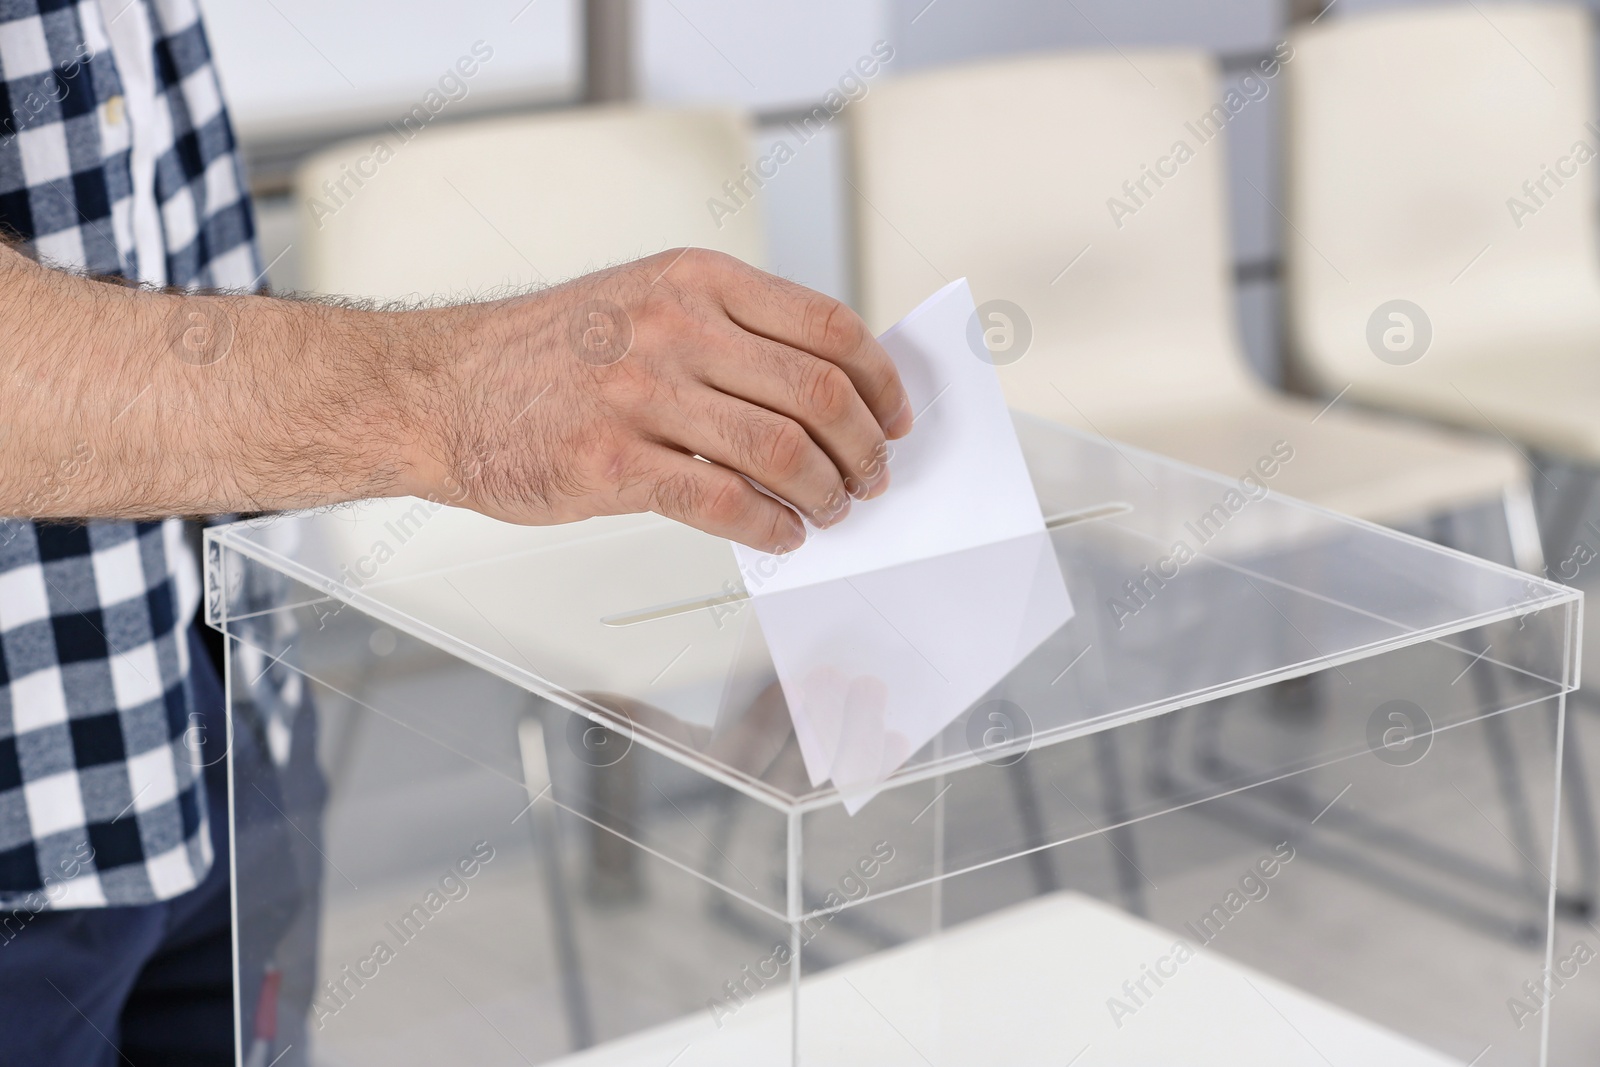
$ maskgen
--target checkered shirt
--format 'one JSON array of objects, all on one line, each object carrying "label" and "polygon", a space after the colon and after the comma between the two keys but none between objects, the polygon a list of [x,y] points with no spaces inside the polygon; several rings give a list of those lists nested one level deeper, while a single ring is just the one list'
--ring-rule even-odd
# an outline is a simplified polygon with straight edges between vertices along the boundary
[{"label": "checkered shirt", "polygon": [[[0,518],[0,940],[27,910],[144,904],[174,897],[198,885],[212,863],[185,634],[198,600],[198,579],[178,521],[48,524]],[[0,223],[34,248],[42,261],[93,273],[139,279],[131,124],[105,12],[98,0],[0,0]],[[154,65],[155,121],[138,131],[140,149],[155,144],[154,189],[169,286],[247,289],[261,276],[243,175],[195,0],[132,0],[108,17],[148,20]],[[64,460],[54,477],[70,478],[75,464],[95,461],[81,452]]]}]

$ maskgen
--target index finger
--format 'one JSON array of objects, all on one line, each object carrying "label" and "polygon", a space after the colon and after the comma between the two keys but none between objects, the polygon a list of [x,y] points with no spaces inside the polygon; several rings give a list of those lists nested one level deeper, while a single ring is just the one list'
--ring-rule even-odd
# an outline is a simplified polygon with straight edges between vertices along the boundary
[{"label": "index finger", "polygon": [[716,290],[730,319],[745,330],[811,354],[836,365],[845,372],[888,438],[902,438],[911,428],[914,414],[894,363],[857,314],[845,304],[828,296],[734,260],[734,275]]}]

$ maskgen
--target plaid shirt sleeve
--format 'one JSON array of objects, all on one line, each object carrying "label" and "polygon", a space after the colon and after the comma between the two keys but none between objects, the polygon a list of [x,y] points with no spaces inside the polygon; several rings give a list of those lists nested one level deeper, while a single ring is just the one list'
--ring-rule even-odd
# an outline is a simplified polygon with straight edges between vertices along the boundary
[{"label": "plaid shirt sleeve", "polygon": [[[195,613],[197,582],[178,522],[47,524],[0,518],[0,939],[41,909],[150,904],[197,886],[212,864],[201,769],[197,764],[185,629]],[[0,0],[0,223],[33,247],[44,261],[99,274],[141,277],[134,233],[129,123],[100,0]],[[150,20],[158,115],[154,194],[159,206],[168,284],[191,288],[253,289],[261,274],[241,168],[195,0],[132,0],[113,17]],[[85,445],[63,459],[56,476],[69,479],[77,465],[96,462]]]}]

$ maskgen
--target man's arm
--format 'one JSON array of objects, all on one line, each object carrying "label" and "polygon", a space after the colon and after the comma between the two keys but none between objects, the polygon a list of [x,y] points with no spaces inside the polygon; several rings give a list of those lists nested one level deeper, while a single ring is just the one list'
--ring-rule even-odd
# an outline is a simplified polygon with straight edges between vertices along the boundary
[{"label": "man's arm", "polygon": [[33,517],[141,517],[299,508],[375,496],[410,494],[448,500],[509,521],[537,524],[649,509],[763,549],[795,548],[805,536],[795,513],[751,487],[746,475],[823,527],[887,485],[885,438],[909,432],[912,414],[892,364],[852,311],[831,299],[705,250],[674,250],[532,294],[489,303],[400,311],[368,310],[256,296],[188,296],[122,287],[45,269],[9,248],[0,253],[0,411],[0,514]]}]

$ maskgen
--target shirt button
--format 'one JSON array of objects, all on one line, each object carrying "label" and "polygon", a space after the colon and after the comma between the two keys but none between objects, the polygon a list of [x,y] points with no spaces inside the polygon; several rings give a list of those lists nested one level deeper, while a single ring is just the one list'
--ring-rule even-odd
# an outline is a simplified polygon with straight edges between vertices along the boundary
[{"label": "shirt button", "polygon": [[108,98],[103,105],[105,120],[109,125],[119,125],[124,121],[125,111],[124,97],[120,94]]}]

